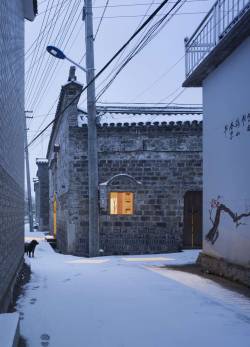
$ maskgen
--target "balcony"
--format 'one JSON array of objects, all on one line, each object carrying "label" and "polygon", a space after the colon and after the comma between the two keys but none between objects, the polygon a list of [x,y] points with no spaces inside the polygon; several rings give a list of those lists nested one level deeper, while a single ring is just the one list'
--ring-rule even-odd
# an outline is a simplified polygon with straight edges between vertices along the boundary
[{"label": "balcony", "polygon": [[186,79],[182,86],[189,87],[202,86],[202,82],[206,76],[222,62],[246,37],[250,35],[250,0],[218,0],[213,6],[190,39],[185,39]]},{"label": "balcony", "polygon": [[34,21],[35,17],[37,13],[37,0],[23,0],[24,8],[24,18],[30,21]]}]

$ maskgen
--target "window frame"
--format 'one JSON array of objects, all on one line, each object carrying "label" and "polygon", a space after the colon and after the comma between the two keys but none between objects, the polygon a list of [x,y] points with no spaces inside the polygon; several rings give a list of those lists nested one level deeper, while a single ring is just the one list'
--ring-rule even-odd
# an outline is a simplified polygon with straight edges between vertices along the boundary
[{"label": "window frame", "polygon": [[[110,190],[108,196],[108,208],[109,216],[134,216],[135,214],[135,191],[127,190],[119,190],[115,189],[117,190]],[[127,214],[125,213],[111,213],[111,194],[113,193],[128,193],[132,194],[132,213]]]}]

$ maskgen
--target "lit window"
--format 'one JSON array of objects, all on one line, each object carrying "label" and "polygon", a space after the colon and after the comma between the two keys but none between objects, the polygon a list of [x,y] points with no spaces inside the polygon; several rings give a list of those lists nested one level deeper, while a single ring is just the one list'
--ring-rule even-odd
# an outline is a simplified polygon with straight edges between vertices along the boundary
[{"label": "lit window", "polygon": [[133,214],[134,193],[130,192],[111,192],[110,195],[110,214],[121,215],[129,215]]}]

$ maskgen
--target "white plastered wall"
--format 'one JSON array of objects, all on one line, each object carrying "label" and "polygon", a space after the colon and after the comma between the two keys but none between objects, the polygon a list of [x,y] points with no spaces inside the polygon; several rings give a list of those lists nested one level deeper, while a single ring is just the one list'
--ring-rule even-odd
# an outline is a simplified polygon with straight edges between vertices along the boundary
[{"label": "white plastered wall", "polygon": [[[218,227],[219,235],[214,244],[206,239],[206,235],[213,225],[211,220],[215,221],[216,200],[211,210],[211,202],[213,198],[227,207],[236,214],[250,213],[250,38],[248,38],[215,70],[207,77],[203,84],[204,121],[203,125],[204,133],[203,145],[204,155],[204,180],[203,211],[204,219],[203,223],[204,237],[204,252],[211,255],[224,258],[228,261],[241,265],[250,266],[250,216],[240,218],[238,227],[228,212],[221,212],[220,222]],[[230,125],[233,131],[231,134]],[[211,219],[209,211],[211,211]]]}]

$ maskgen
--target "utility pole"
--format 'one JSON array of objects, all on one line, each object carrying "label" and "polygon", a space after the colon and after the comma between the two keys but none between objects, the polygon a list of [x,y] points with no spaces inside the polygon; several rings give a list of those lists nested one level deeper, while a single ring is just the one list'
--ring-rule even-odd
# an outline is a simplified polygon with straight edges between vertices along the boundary
[{"label": "utility pole", "polygon": [[[97,145],[96,113],[95,86],[94,80],[87,88],[87,102],[88,124],[88,170],[89,192],[89,256],[91,257],[99,255],[99,215],[98,192],[98,168]],[[83,19],[85,19],[85,32],[86,54],[86,79],[87,85],[93,80],[95,71],[94,68],[94,46],[93,27],[93,23],[92,0],[85,0],[85,5],[83,11]]]},{"label": "utility pole", "polygon": [[[34,117],[32,116],[27,116],[25,115],[25,151],[26,169],[27,186],[28,194],[28,202],[29,218],[30,232],[32,232],[34,231],[33,226],[33,218],[32,203],[31,190],[30,173],[29,162],[28,143],[27,134],[28,130],[27,127],[27,123],[26,119],[28,118],[30,119]],[[28,113],[32,113],[32,111],[25,111],[25,114]]]}]

